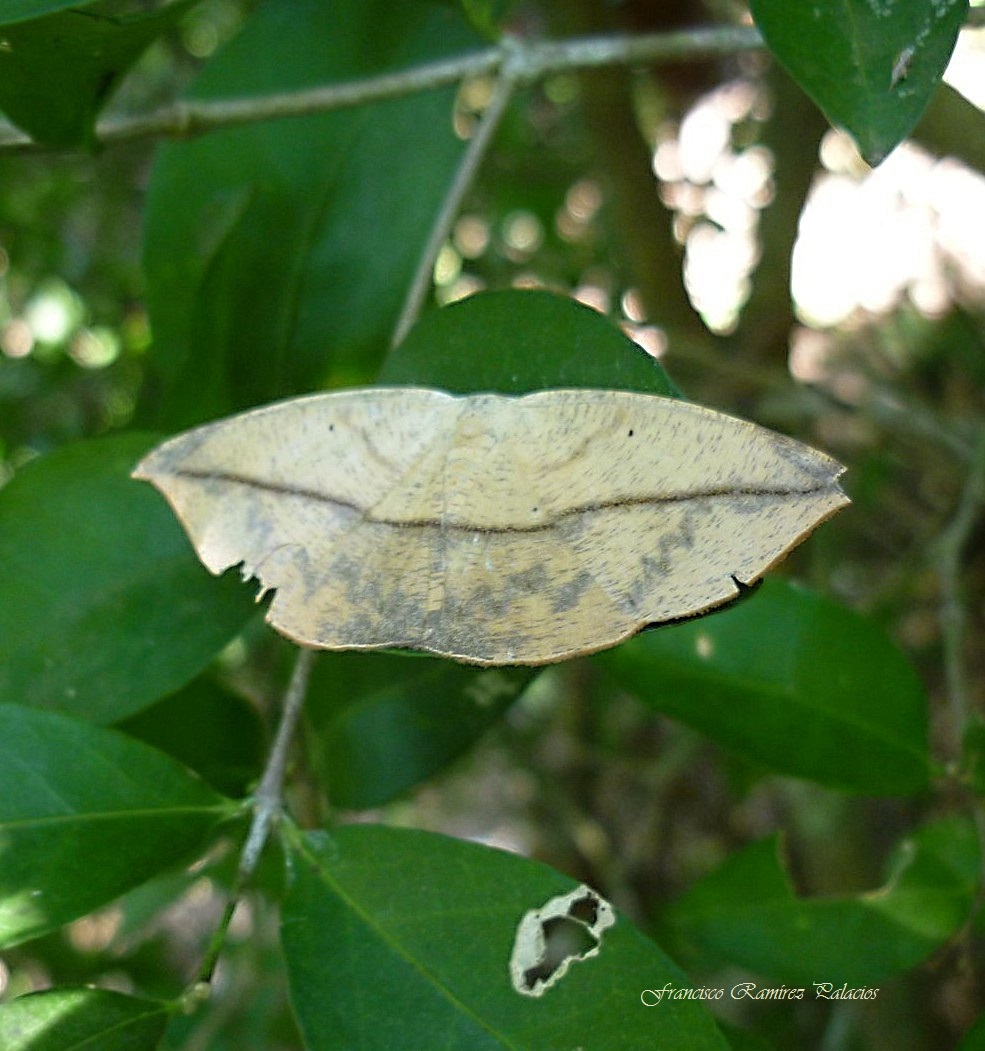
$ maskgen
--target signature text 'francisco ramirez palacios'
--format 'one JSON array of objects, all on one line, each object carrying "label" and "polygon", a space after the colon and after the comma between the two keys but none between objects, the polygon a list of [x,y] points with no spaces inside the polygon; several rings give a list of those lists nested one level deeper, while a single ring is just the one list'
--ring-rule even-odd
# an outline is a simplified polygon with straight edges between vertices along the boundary
[{"label": "signature text 'francisco ramirez palacios'", "polygon": [[[813,982],[811,990],[806,987],[770,986],[759,986],[752,982],[745,982],[733,985],[727,993],[732,1000],[802,1000],[809,997],[818,1000],[874,1000],[880,990],[876,987],[850,987],[846,982],[839,986],[831,982]],[[645,1007],[655,1007],[664,1000],[720,1000],[726,997],[726,988],[714,987],[676,987],[667,982],[661,989],[644,989],[641,994],[641,1001]]]}]

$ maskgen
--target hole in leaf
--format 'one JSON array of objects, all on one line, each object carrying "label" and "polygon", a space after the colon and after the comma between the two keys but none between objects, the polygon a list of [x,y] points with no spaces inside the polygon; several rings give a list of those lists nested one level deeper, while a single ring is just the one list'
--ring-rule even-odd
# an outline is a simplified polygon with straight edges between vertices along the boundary
[{"label": "hole in leaf", "polygon": [[540,996],[563,977],[571,964],[587,960],[599,954],[603,932],[616,921],[611,905],[583,884],[568,894],[552,898],[542,908],[529,910],[519,922],[510,963],[511,978],[515,990],[523,995]]}]

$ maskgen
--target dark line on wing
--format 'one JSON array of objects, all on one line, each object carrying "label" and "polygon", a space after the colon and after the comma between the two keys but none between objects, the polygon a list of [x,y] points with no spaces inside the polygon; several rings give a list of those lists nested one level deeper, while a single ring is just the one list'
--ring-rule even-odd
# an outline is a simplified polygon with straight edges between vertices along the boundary
[{"label": "dark line on wing", "polygon": [[397,521],[373,518],[357,505],[352,502],[300,487],[262,481],[231,472],[197,470],[192,468],[180,468],[170,472],[176,476],[205,481],[216,481],[236,484],[268,493],[299,497],[348,509],[361,516],[368,522],[403,529],[442,529],[449,532],[500,534],[531,533],[550,531],[561,520],[580,514],[631,507],[681,503],[732,496],[799,496],[824,491],[829,487],[820,485],[798,489],[772,488],[721,488],[671,495],[619,499],[575,506],[560,513],[548,522],[527,526],[484,527],[443,523],[436,519]]}]

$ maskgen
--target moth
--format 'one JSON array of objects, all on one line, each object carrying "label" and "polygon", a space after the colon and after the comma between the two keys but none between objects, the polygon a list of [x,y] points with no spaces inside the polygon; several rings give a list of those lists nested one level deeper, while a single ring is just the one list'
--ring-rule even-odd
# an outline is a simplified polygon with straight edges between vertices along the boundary
[{"label": "moth", "polygon": [[727,602],[770,569],[817,526],[849,501],[836,482],[845,468],[823,453],[767,429],[682,400],[615,390],[551,389],[517,397],[489,394],[458,396],[424,388],[362,388],[292,399],[203,426],[166,441],[143,459],[133,474],[154,484],[170,502],[204,565],[216,575],[235,565],[274,595],[265,616],[276,629],[304,646],[332,649],[410,648],[480,665],[545,664],[610,647],[650,625],[701,613]]}]

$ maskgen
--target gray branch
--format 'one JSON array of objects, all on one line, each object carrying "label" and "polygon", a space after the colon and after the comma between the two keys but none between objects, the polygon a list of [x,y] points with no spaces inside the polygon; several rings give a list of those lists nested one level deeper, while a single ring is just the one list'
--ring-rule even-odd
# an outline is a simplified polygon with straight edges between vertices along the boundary
[{"label": "gray branch", "polygon": [[[653,64],[735,53],[763,47],[762,38],[754,27],[722,26],[655,34],[580,38],[561,41],[528,42],[512,39],[501,45],[393,73],[298,91],[247,98],[177,101],[148,114],[107,116],[97,124],[95,142],[102,146],[143,138],[187,138],[219,129],[271,120],[321,113],[398,97],[459,83],[466,78],[497,73],[509,62],[515,84],[530,84],[556,72],[614,65]],[[45,149],[13,126],[0,124],[0,151],[9,152]]]}]

